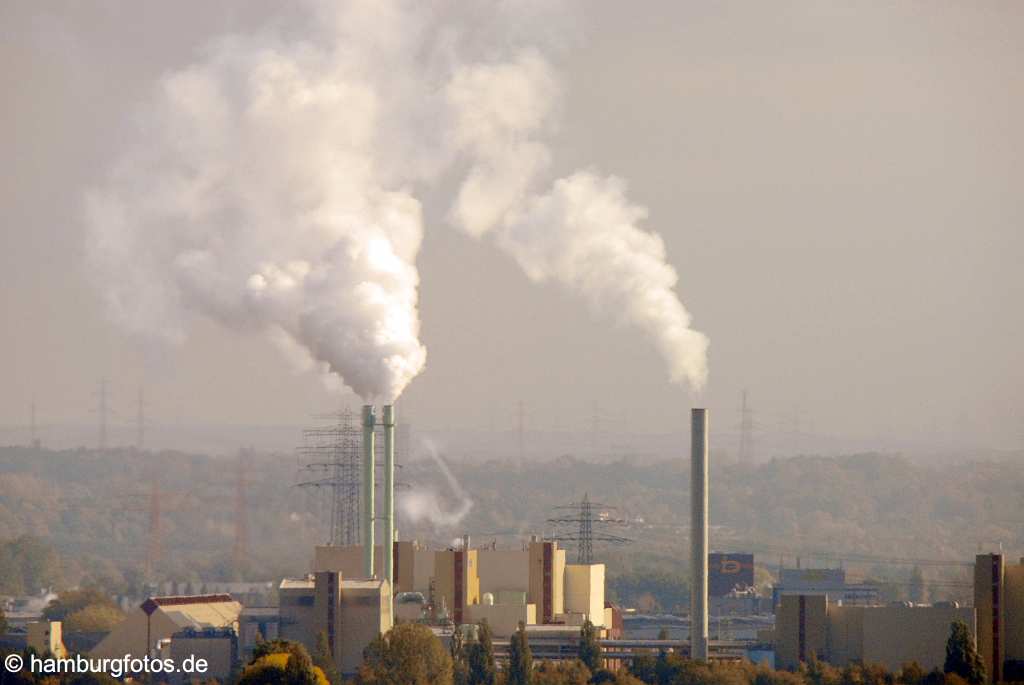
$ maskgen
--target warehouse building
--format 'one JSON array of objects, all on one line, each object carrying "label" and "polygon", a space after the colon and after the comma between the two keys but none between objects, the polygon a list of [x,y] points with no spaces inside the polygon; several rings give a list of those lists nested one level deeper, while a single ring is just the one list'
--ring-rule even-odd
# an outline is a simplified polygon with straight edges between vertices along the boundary
[{"label": "warehouse building", "polygon": [[953,606],[911,606],[907,605],[875,606],[849,606],[834,602],[825,594],[783,595],[776,619],[775,646],[776,667],[792,669],[814,657],[840,667],[851,662],[876,663],[896,671],[905,663],[915,661],[927,670],[943,667],[946,643],[952,622],[961,619],[975,635],[975,609]]},{"label": "warehouse building", "polygon": [[990,682],[1017,680],[1024,679],[1024,558],[1017,564],[1007,564],[1002,553],[976,555],[974,575],[974,601],[977,614],[977,640],[979,653],[984,662]]},{"label": "warehouse building", "polygon": [[836,602],[847,606],[852,605],[871,606],[879,604],[880,595],[878,585],[849,583],[844,568],[831,568],[791,569],[781,568],[779,575],[779,580],[773,588],[772,605],[778,611],[781,597],[788,595],[826,595]]},{"label": "warehouse building", "polygon": [[301,643],[312,652],[316,649],[318,636],[322,634],[326,637],[328,648],[339,671],[344,674],[354,673],[362,661],[363,650],[377,637],[391,629],[391,591],[386,580],[370,579],[345,579],[338,571],[319,571],[304,578],[283,580],[279,587],[280,618],[279,633],[281,638]]},{"label": "warehouse building", "polygon": [[118,659],[128,655],[138,658],[157,653],[158,649],[170,642],[175,634],[200,633],[209,629],[227,629],[237,634],[242,605],[226,594],[211,595],[151,597],[132,612],[89,652],[92,657]]}]

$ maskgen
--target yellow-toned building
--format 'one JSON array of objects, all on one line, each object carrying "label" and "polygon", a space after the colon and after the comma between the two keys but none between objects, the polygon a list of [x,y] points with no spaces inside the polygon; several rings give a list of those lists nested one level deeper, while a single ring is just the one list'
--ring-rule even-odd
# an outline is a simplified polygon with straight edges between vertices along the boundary
[{"label": "yellow-toned building", "polygon": [[101,658],[121,658],[127,655],[140,658],[155,651],[158,642],[170,639],[174,634],[187,629],[200,631],[211,628],[229,628],[237,633],[242,606],[228,594],[213,595],[150,597],[132,612],[89,652],[91,656]]},{"label": "yellow-toned building", "polygon": [[977,614],[977,633],[978,651],[985,664],[986,673],[991,683],[1003,680],[1008,666],[1024,669],[1024,558],[1017,564],[1007,564],[1004,555],[996,553],[976,555],[974,578],[974,601]]},{"label": "yellow-toned building", "polygon": [[62,639],[62,621],[41,621],[29,623],[27,627],[27,646],[33,649],[40,654],[51,654],[57,658],[65,658],[68,653]]},{"label": "yellow-toned building", "polygon": [[537,622],[543,624],[553,624],[557,616],[565,613],[564,604],[564,591],[566,560],[565,550],[559,549],[557,541],[545,541],[534,539],[529,543],[528,550],[529,567],[528,602],[537,606]]},{"label": "yellow-toned building", "polygon": [[[434,574],[434,550],[421,549],[417,541],[395,541],[393,551],[394,576],[395,580],[394,594],[405,592],[421,592],[426,596],[429,592],[431,579]],[[345,579],[364,578],[363,545],[351,546],[315,546],[312,568],[313,572],[328,571],[340,572]],[[383,557],[382,548],[379,544],[375,549],[374,561],[376,577],[383,578]]]},{"label": "yellow-toned building", "polygon": [[435,614],[445,607],[453,623],[460,624],[467,622],[467,615],[465,611],[467,606],[480,603],[480,581],[478,573],[478,557],[477,550],[469,549],[435,551],[434,562],[434,579],[433,598]]},{"label": "yellow-toned building", "polygon": [[479,565],[480,588],[482,594],[490,593],[496,597],[510,596],[514,593],[528,593],[530,580],[529,567],[530,556],[527,549],[507,550],[485,548],[477,550]]},{"label": "yellow-toned building", "polygon": [[[340,572],[346,578],[365,578],[364,568],[363,545],[340,546],[320,545],[315,547],[312,569],[314,573],[322,571],[331,571]],[[374,556],[375,576],[379,578],[383,576],[383,561],[382,546],[376,545]]]},{"label": "yellow-toned building", "polygon": [[299,642],[312,652],[316,649],[318,636],[323,633],[338,670],[344,674],[355,673],[362,661],[363,650],[371,641],[391,629],[391,591],[386,579],[363,579],[345,580],[337,571],[321,571],[302,579],[284,579],[279,588],[280,614],[280,634],[283,639]]},{"label": "yellow-toned building", "polygon": [[776,667],[791,669],[810,659],[812,654],[823,661],[839,666],[852,662],[876,663],[895,671],[907,662],[915,661],[927,670],[942,668],[945,658],[945,648],[952,622],[959,620],[964,622],[973,635],[975,628],[974,609],[951,606],[844,606],[831,602],[826,595],[783,595],[776,618],[775,641]]},{"label": "yellow-toned building", "polygon": [[605,626],[605,564],[567,564],[564,570],[564,614],[573,618],[565,622],[580,625],[587,620],[597,627]]},{"label": "yellow-toned building", "polygon": [[520,622],[528,626],[536,624],[536,606],[532,604],[491,604],[484,603],[471,605],[466,608],[466,622],[476,624],[485,619],[495,638],[509,638],[518,628]]},{"label": "yellow-toned building", "polygon": [[427,597],[430,591],[431,580],[434,574],[435,551],[421,548],[417,541],[400,541],[395,543],[394,562],[394,570],[396,585],[395,594],[402,592],[418,592]]}]

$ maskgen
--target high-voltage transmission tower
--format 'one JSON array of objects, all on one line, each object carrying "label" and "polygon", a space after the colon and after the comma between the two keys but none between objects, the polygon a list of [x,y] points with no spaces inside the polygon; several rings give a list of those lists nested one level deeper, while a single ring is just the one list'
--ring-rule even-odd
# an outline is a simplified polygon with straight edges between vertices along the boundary
[{"label": "high-voltage transmission tower", "polygon": [[326,495],[329,508],[329,535],[328,544],[338,546],[356,545],[360,543],[361,459],[361,433],[352,411],[345,409],[335,414],[318,417],[332,420],[331,425],[303,430],[303,444],[298,450],[301,461],[298,487],[322,490]]},{"label": "high-voltage transmission tower", "polygon": [[[595,541],[619,545],[633,542],[628,538],[612,534],[599,530],[604,526],[621,526],[626,524],[626,520],[609,518],[608,512],[616,508],[607,505],[589,501],[589,495],[585,494],[582,501],[554,508],[558,511],[565,511],[566,515],[548,519],[547,522],[561,529],[551,536],[553,540],[575,542],[577,547],[577,564],[593,564],[593,545]],[[601,513],[595,517],[594,508],[600,509]],[[594,529],[595,523],[598,528],[596,533]]]}]

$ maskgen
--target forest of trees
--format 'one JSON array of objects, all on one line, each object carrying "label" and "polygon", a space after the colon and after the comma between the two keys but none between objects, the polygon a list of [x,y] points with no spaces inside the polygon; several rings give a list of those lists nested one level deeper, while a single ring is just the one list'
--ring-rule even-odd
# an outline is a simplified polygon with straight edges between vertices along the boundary
[{"label": "forest of trees", "polygon": [[[250,555],[239,565],[232,557],[235,531],[236,459],[171,452],[0,449],[0,594],[14,595],[85,585],[113,593],[144,593],[143,569],[154,497],[159,489],[163,554],[155,566],[155,580],[186,582],[275,579],[307,572],[312,546],[326,540],[326,509],[314,493],[297,488],[294,455],[250,454],[245,457]],[[797,457],[748,466],[712,464],[712,547],[727,551],[752,551],[758,556],[758,582],[767,583],[782,557],[791,565],[802,554],[805,565],[839,563],[813,554],[861,558],[844,564],[850,573],[890,583],[892,598],[906,599],[932,589],[930,599],[956,598],[956,586],[969,580],[964,569],[928,566],[914,575],[911,565],[887,565],[886,557],[971,561],[979,544],[1001,542],[1011,555],[1024,550],[1024,529],[1018,494],[1024,490],[1024,465],[1009,459],[930,467],[895,456],[866,454],[843,457]],[[564,457],[522,471],[509,462],[451,463],[452,470],[473,505],[460,523],[399,515],[400,534],[446,546],[454,536],[469,531],[477,542],[516,545],[526,534],[545,531],[553,508],[583,497],[613,506],[610,517],[628,521],[611,532],[634,540],[628,547],[596,547],[597,559],[608,564],[609,596],[627,604],[668,611],[686,600],[688,469],[685,459],[662,463],[591,463]],[[460,499],[429,459],[406,464],[400,478],[412,487],[399,493],[437,494],[442,515]]]}]

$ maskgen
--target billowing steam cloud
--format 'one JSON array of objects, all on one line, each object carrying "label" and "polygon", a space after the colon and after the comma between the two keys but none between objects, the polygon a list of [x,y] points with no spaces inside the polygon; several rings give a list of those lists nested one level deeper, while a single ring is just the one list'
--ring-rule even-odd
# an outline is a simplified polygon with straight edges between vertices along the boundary
[{"label": "billowing steam cloud", "polygon": [[404,491],[399,494],[397,502],[402,519],[417,524],[429,522],[437,532],[458,525],[470,512],[473,506],[473,501],[463,489],[432,441],[423,440],[425,450],[444,477],[450,493],[443,496],[432,488],[419,486],[410,491]]},{"label": "billowing steam cloud", "polygon": [[90,257],[112,312],[130,331],[172,343],[184,339],[191,317],[203,315],[237,331],[267,334],[297,361],[345,384],[367,401],[393,401],[424,366],[427,352],[419,340],[417,256],[424,230],[419,197],[441,190],[439,180],[452,171],[469,168],[449,212],[451,221],[474,236],[491,235],[535,281],[556,281],[578,292],[599,312],[612,313],[648,333],[670,365],[672,378],[700,386],[706,377],[706,337],[690,328],[690,318],[673,291],[677,278],[659,237],[638,226],[646,211],[627,202],[622,181],[581,171],[542,190],[551,154],[542,141],[557,111],[558,81],[539,48],[521,45],[495,57],[495,46],[515,44],[511,36],[470,44],[474,30],[499,31],[509,24],[509,5],[499,2],[492,27],[466,29],[431,4],[370,1],[312,5],[304,41],[287,40],[272,34],[226,37],[210,48],[203,61],[166,77],[138,118],[139,130],[105,183],[86,197]]},{"label": "billowing steam cloud", "polygon": [[648,333],[669,365],[671,378],[701,389],[707,378],[707,337],[690,328],[690,316],[673,290],[679,277],[667,261],[661,237],[638,226],[647,211],[627,202],[624,181],[582,170],[555,182],[549,193],[531,195],[530,190],[547,166],[550,155],[546,147],[535,140],[549,122],[558,89],[544,61],[529,51],[512,61],[498,65],[475,65],[462,68],[449,85],[448,96],[457,124],[457,138],[463,151],[476,161],[452,209],[453,220],[471,235],[496,234],[497,244],[513,256],[532,281],[556,280],[582,295],[596,312],[610,313]]}]

